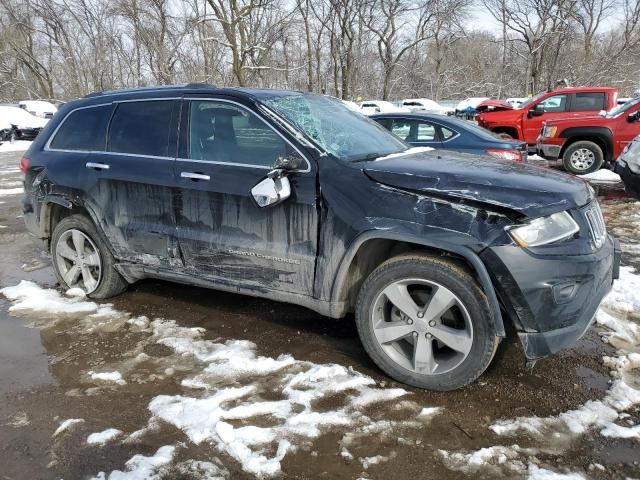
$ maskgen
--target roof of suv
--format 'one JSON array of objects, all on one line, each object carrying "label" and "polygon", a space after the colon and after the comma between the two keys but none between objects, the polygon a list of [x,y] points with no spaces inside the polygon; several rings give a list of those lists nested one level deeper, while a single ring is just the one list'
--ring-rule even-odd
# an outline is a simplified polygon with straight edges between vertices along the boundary
[{"label": "roof of suv", "polygon": [[107,96],[117,96],[131,94],[155,93],[172,91],[177,93],[209,91],[243,93],[248,95],[257,97],[274,96],[280,96],[296,94],[305,94],[305,92],[289,90],[258,88],[228,87],[219,87],[211,84],[203,83],[190,83],[186,84],[165,85],[109,90],[91,93],[83,98],[93,98]]}]

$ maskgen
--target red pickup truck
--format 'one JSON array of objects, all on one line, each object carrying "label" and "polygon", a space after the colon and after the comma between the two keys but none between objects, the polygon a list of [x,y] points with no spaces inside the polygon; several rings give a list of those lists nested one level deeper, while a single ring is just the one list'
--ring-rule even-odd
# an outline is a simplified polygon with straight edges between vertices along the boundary
[{"label": "red pickup truck", "polygon": [[564,88],[539,94],[520,105],[518,109],[494,111],[480,114],[476,118],[479,125],[496,133],[506,134],[514,138],[526,141],[529,145],[534,146],[544,121],[571,116],[583,116],[587,114],[594,114],[602,110],[609,110],[615,107],[617,103],[617,89],[606,87],[577,87],[573,88]]},{"label": "red pickup truck", "polygon": [[553,160],[561,158],[565,169],[576,174],[584,174],[598,170],[604,163],[614,161],[622,151],[640,132],[640,96],[601,115],[568,118],[546,121],[537,141],[538,154],[544,158]]}]

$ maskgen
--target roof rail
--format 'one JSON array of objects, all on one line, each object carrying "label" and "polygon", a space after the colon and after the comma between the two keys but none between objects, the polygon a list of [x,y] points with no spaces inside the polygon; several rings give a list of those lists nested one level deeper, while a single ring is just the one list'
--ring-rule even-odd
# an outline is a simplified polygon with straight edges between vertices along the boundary
[{"label": "roof rail", "polygon": [[214,88],[215,86],[210,84],[199,82],[194,82],[186,84],[158,85],[152,86],[117,89],[107,90],[90,93],[83,98],[97,97],[103,95],[123,94],[130,93],[159,90],[178,88]]}]

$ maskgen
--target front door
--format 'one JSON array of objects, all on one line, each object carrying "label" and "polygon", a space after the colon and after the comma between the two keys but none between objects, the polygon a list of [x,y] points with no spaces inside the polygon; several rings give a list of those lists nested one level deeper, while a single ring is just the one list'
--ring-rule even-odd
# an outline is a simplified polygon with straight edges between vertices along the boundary
[{"label": "front door", "polygon": [[523,126],[524,140],[529,144],[535,144],[537,138],[540,133],[544,121],[549,121],[557,118],[566,117],[569,111],[569,94],[558,94],[546,98],[534,105],[530,107],[528,112],[523,115]]},{"label": "front door", "polygon": [[[636,136],[640,135],[640,118],[637,117],[640,115],[640,104],[636,104],[620,115],[616,122],[616,127],[614,137],[616,144],[614,150],[614,155],[617,156]],[[629,115],[635,115],[633,121],[629,121]]]},{"label": "front door", "polygon": [[272,207],[259,208],[251,196],[250,190],[268,174],[278,156],[303,155],[263,119],[247,107],[228,99],[187,98],[183,101],[179,155],[175,165],[175,173],[178,183],[178,194],[176,200],[179,246],[187,271],[218,283],[268,290],[280,290],[308,295],[312,295],[317,245],[318,220],[317,211],[315,167],[306,159],[304,170],[288,174],[292,187],[292,196],[282,203]]}]

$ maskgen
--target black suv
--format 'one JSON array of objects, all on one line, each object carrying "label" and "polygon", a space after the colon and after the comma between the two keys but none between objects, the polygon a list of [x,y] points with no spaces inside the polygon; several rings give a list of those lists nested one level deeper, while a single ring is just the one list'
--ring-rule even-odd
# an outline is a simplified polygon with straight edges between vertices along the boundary
[{"label": "black suv", "polygon": [[381,369],[399,381],[429,389],[448,390],[473,382],[488,366],[509,321],[515,328],[529,360],[546,356],[577,340],[585,332],[618,272],[619,256],[615,241],[607,235],[597,201],[587,182],[560,173],[515,163],[408,146],[380,126],[329,97],[290,91],[225,88],[195,84],[98,93],[64,105],[29,149],[20,165],[25,174],[24,216],[29,231],[49,245],[55,272],[62,287],[80,287],[92,298],[106,298],[122,292],[132,281],[152,277],[295,303],[332,317],[343,317],[353,311],[364,348]]}]

